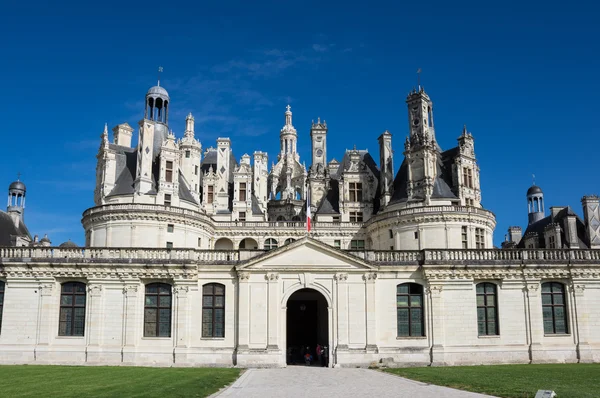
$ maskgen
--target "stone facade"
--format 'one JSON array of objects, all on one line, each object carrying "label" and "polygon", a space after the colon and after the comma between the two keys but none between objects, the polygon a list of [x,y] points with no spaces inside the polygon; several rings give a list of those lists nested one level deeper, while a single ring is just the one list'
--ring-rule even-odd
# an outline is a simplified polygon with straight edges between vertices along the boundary
[{"label": "stone facade", "polygon": [[[330,366],[364,366],[383,359],[397,366],[501,363],[600,362],[600,314],[596,309],[600,303],[600,252],[593,250],[511,250],[491,249],[469,250],[428,249],[417,251],[344,251],[306,236],[286,246],[266,252],[249,250],[225,251],[185,249],[73,248],[2,248],[0,277],[5,283],[0,343],[2,363],[122,364],[176,366],[285,366],[288,329],[286,322],[293,294],[307,288],[324,298],[327,306],[318,321],[325,337],[322,342],[330,351]],[[169,329],[166,337],[145,337],[144,319],[145,287],[154,282],[167,283],[171,298]],[[59,336],[61,285],[74,281],[84,283],[86,296],[84,330],[81,336]],[[397,285],[411,281],[422,287],[423,331],[416,336],[399,336]],[[567,324],[565,333],[544,333],[543,284],[556,281],[563,286]],[[221,337],[203,337],[203,286],[215,283],[224,288],[224,328]],[[497,333],[482,335],[478,325],[477,287],[481,282],[496,286]]]},{"label": "stone facade", "polygon": [[[600,210],[597,196],[584,197],[584,221],[569,208],[551,208],[551,215],[545,216],[542,190],[535,186],[528,189],[529,224],[523,236],[520,227],[511,227],[503,249],[493,249],[494,214],[481,206],[481,189],[473,137],[464,127],[456,148],[443,151],[437,144],[432,101],[421,87],[407,95],[409,131],[400,168],[395,171],[390,132],[379,135],[379,166],[366,150],[347,149],[340,160],[327,160],[327,123],[319,119],[311,124],[312,164],[308,169],[297,154],[298,134],[288,105],[280,135],[281,151],[269,170],[267,154],[261,151],[235,159],[229,138],[218,138],[216,147],[204,150],[196,138],[193,115],[188,115],[183,139],[178,140],[167,124],[172,99],[160,84],[147,91],[144,119],[139,122],[138,143],[132,147],[133,129],[126,122],[115,127],[113,143],[109,141],[107,125],[102,133],[96,172],[95,205],[82,214],[87,246],[79,249],[71,241],[52,248],[48,239],[35,244],[8,241],[0,249],[0,363],[101,364],[123,365],[280,367],[296,361],[307,345],[313,353],[317,343],[327,348],[328,366],[365,366],[381,360],[391,366],[600,361],[600,250]],[[8,216],[22,221],[24,187],[10,185]],[[307,233],[307,202],[314,217],[311,231]]]}]

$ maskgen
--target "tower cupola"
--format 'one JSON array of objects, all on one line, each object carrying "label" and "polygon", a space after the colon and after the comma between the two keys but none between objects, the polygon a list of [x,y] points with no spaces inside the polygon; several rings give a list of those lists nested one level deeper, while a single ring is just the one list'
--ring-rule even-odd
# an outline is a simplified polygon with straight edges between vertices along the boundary
[{"label": "tower cupola", "polygon": [[545,214],[544,203],[544,195],[542,189],[538,186],[534,184],[528,189],[527,194],[528,212],[528,216],[529,224],[532,224],[544,218]]},{"label": "tower cupola", "polygon": [[11,216],[16,225],[23,221],[23,216],[25,205],[26,187],[24,183],[17,179],[18,180],[13,182],[9,185],[8,194],[8,198],[7,211]]}]

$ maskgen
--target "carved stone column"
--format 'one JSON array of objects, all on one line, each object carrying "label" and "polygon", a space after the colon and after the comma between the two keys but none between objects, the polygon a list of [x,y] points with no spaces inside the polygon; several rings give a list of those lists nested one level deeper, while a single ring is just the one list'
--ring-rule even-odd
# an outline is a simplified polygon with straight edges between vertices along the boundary
[{"label": "carved stone column", "polygon": [[143,316],[143,311],[137,308],[138,295],[141,286],[137,284],[133,285],[126,285],[123,290],[124,298],[123,330],[123,338],[122,345],[125,347],[133,347],[136,345],[137,331],[138,325],[140,325],[144,322],[139,318]]},{"label": "carved stone column", "polygon": [[[58,335],[58,329],[53,327],[56,323],[52,321],[52,317],[56,315],[57,322],[59,314],[52,309],[58,308],[56,304],[60,301],[55,299],[55,283],[51,282],[41,284],[39,288],[40,295],[39,298],[39,311],[38,338],[37,345],[48,345],[52,336]],[[59,290],[57,294],[61,294]]]},{"label": "carved stone column", "polygon": [[88,308],[85,334],[88,336],[87,346],[98,346],[102,344],[103,328],[103,312],[102,297],[103,285],[95,283],[93,284],[89,283],[87,287],[88,291],[87,304]]},{"label": "carved stone column", "polygon": [[249,346],[249,335],[250,327],[249,310],[250,297],[249,280],[250,274],[246,272],[240,272],[238,275],[238,306],[239,310],[238,333],[238,350],[247,350]]},{"label": "carved stone column", "polygon": [[174,345],[178,348],[185,348],[189,347],[190,333],[191,322],[190,321],[191,316],[190,312],[188,295],[189,291],[189,285],[176,284],[174,288],[175,307],[174,338]]},{"label": "carved stone column", "polygon": [[445,340],[444,314],[443,297],[442,292],[443,288],[442,284],[434,284],[430,283],[425,290],[426,294],[426,302],[428,303],[426,311],[427,321],[429,325],[428,331],[430,336],[431,358],[432,364],[445,364],[444,352]]},{"label": "carved stone column", "polygon": [[337,306],[337,319],[338,323],[337,327],[338,333],[338,338],[336,351],[344,350],[348,350],[349,333],[348,301],[348,286],[347,281],[348,277],[348,273],[339,273],[334,276],[337,283],[337,296],[336,300]]},{"label": "carved stone column", "polygon": [[366,303],[365,307],[366,315],[366,352],[378,353],[376,329],[376,321],[375,288],[376,288],[375,284],[378,274],[373,272],[362,275],[365,282],[365,297]]},{"label": "carved stone column", "polygon": [[577,355],[580,363],[594,363],[592,350],[589,343],[589,316],[581,315],[591,313],[595,310],[594,309],[585,307],[583,298],[585,290],[585,284],[582,282],[573,281],[569,287],[571,306],[571,315],[573,331],[577,338]]},{"label": "carved stone column", "polygon": [[279,273],[270,273],[264,276],[268,283],[268,309],[267,313],[268,319],[268,325],[267,334],[268,332],[267,347],[268,350],[279,350],[279,338],[278,334],[279,326],[278,322],[279,320],[279,292],[278,288],[279,282]]}]

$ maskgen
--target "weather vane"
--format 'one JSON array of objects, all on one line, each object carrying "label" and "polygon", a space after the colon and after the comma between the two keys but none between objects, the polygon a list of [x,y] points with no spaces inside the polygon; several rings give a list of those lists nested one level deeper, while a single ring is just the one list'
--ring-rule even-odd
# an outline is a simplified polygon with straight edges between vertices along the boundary
[{"label": "weather vane", "polygon": [[534,186],[535,184],[535,174],[532,174],[532,180]]},{"label": "weather vane", "polygon": [[158,68],[158,86],[160,86],[160,75],[162,71],[163,73],[163,68],[164,67],[160,66]]},{"label": "weather vane", "polygon": [[17,178],[18,181],[20,181],[20,178],[21,174],[19,171],[17,174],[18,177]]},{"label": "weather vane", "polygon": [[417,74],[418,86],[420,89],[420,76],[422,72],[422,69],[420,68],[417,69]]}]

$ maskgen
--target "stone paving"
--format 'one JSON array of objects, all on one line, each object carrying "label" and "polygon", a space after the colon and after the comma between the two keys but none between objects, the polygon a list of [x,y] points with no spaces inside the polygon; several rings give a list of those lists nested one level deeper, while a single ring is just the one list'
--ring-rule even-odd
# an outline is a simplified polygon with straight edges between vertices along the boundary
[{"label": "stone paving", "polygon": [[490,397],[486,395],[478,394],[414,381],[374,370],[353,368],[326,368],[295,366],[290,366],[286,368],[272,369],[249,369],[233,384],[225,390],[213,396],[218,397],[243,397],[247,398],[262,397],[276,397],[280,398],[291,397],[309,397],[344,398],[369,396],[379,398],[395,397],[428,398],[432,397],[463,398]]}]

